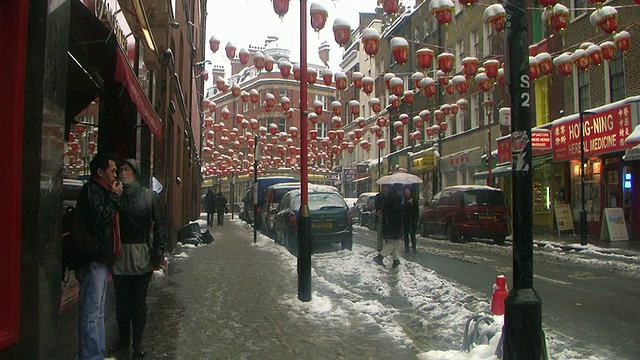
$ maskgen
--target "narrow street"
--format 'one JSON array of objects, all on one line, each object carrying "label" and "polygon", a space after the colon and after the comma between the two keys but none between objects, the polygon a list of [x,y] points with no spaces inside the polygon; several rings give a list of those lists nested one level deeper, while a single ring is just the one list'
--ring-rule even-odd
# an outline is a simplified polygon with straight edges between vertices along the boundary
[{"label": "narrow street", "polygon": [[[431,350],[457,350],[461,348],[465,321],[475,314],[489,309],[493,283],[497,274],[511,275],[510,248],[478,242],[455,244],[442,240],[418,238],[418,254],[406,254],[400,268],[381,267],[372,262],[375,243],[374,232],[356,226],[353,251],[343,251],[335,247],[320,248],[312,257],[312,302],[304,303],[297,300],[296,258],[267,237],[259,234],[257,243],[253,244],[252,229],[245,223],[227,218],[225,226],[209,228],[216,239],[213,244],[194,248],[185,247],[175,254],[167,276],[154,280],[150,293],[150,311],[146,339],[149,359],[414,359]],[[639,317],[632,303],[640,294],[631,286],[640,274],[639,258],[600,256],[596,253],[570,253],[546,248],[536,250],[536,289],[543,300],[543,322],[551,358],[574,359],[638,358],[637,330]],[[601,289],[597,294],[591,289]]]}]

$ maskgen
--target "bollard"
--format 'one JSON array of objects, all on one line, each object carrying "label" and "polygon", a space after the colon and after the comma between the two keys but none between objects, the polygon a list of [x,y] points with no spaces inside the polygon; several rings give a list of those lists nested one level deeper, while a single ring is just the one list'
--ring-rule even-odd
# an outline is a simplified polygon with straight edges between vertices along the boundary
[{"label": "bollard", "polygon": [[503,315],[505,310],[504,301],[508,293],[506,285],[506,278],[503,274],[496,277],[496,282],[494,286],[493,285],[494,290],[491,303],[491,313],[494,315]]}]

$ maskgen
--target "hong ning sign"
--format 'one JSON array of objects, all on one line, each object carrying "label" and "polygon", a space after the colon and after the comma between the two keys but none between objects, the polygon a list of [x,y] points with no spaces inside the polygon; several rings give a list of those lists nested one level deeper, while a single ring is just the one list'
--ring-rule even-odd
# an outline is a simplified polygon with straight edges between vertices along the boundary
[{"label": "hong ning sign", "polygon": [[[597,114],[583,115],[584,127],[584,152],[585,156],[595,156],[618,151],[622,151],[626,149],[625,138],[632,132],[631,117],[631,110],[629,105],[609,109],[602,111]],[[553,161],[563,161],[575,159],[579,159],[581,155],[580,136],[580,120],[578,116],[576,118],[553,124],[551,136],[553,151]]]}]

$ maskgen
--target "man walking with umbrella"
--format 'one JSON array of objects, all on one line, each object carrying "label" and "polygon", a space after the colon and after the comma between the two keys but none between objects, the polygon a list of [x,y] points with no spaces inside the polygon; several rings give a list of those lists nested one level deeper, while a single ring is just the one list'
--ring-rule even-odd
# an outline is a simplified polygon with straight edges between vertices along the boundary
[{"label": "man walking with umbrella", "polygon": [[381,233],[384,240],[384,245],[382,249],[374,259],[376,263],[383,265],[383,259],[391,254],[393,258],[393,268],[400,266],[400,243],[403,234],[402,219],[402,192],[403,188],[402,184],[396,183],[392,187],[390,192],[382,198],[382,217],[381,222],[382,228]]}]

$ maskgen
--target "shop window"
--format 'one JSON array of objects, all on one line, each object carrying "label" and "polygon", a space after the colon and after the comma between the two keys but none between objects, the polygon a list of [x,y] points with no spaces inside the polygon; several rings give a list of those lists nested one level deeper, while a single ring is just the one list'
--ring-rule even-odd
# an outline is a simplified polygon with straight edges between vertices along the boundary
[{"label": "shop window", "polygon": [[[592,222],[596,222],[600,221],[601,177],[601,163],[599,159],[595,159],[586,161],[584,168],[585,196],[585,209],[587,213],[587,221]],[[580,212],[582,208],[581,185],[580,162],[576,161],[571,163],[571,203],[573,218],[580,219]]]}]

